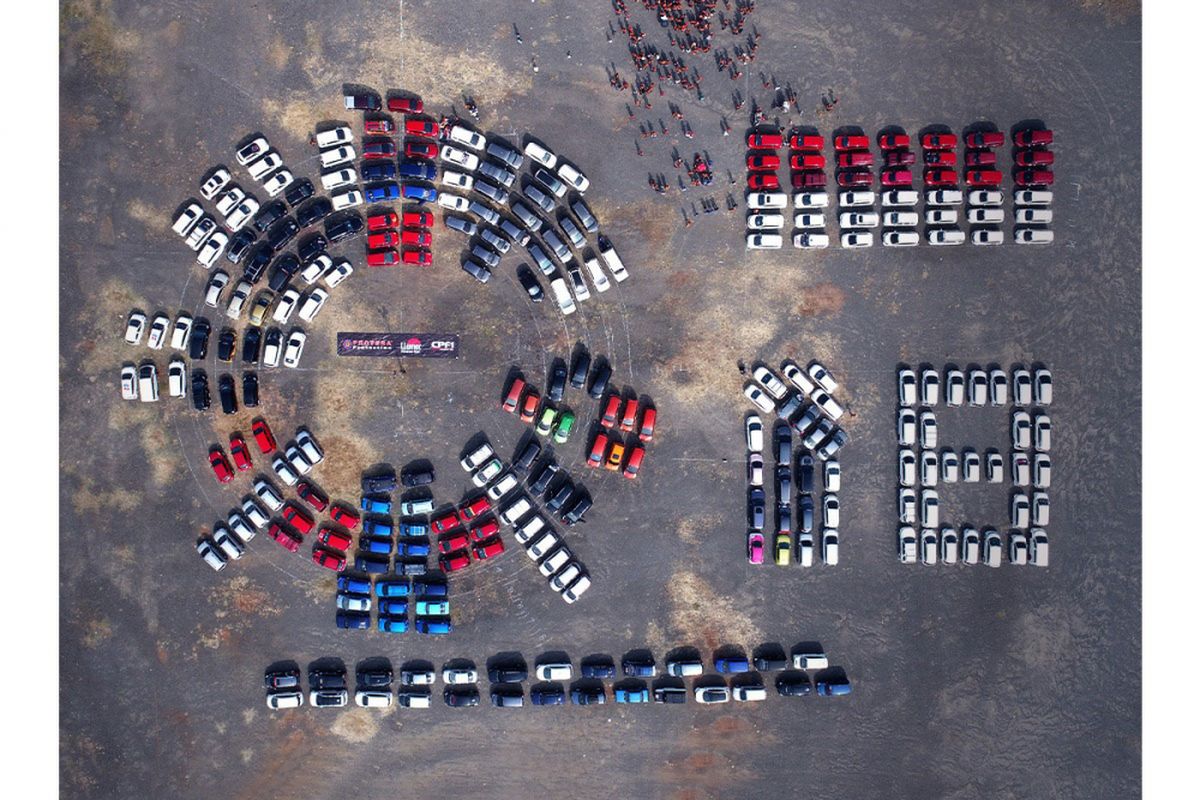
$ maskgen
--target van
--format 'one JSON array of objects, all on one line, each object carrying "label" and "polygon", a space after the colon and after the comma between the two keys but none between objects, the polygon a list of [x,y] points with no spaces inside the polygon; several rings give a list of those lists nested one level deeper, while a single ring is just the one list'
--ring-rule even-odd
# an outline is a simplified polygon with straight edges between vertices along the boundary
[{"label": "van", "polygon": [[512,211],[522,223],[530,233],[537,233],[543,225],[543,221],[533,212],[521,202],[510,197],[510,207]]},{"label": "van", "polygon": [[500,219],[499,213],[477,201],[471,201],[468,205],[468,211],[476,215],[491,225],[496,225]]},{"label": "van", "polygon": [[536,513],[514,530],[514,535],[518,542],[525,544],[546,526],[546,520],[541,516]]},{"label": "van", "polygon": [[793,668],[808,671],[826,669],[829,667],[829,662],[825,653],[821,652],[797,652],[793,654],[792,661]]},{"label": "van", "polygon": [[733,697],[735,701],[748,702],[761,701],[766,699],[767,694],[765,688],[761,686],[745,686],[743,687],[734,687],[733,692]]},{"label": "van", "polygon": [[562,593],[563,600],[569,604],[574,604],[587,590],[591,584],[591,579],[586,573],[576,578],[574,582],[567,587]]},{"label": "van", "polygon": [[551,280],[550,285],[552,293],[560,309],[564,316],[568,316],[576,311],[576,307],[565,281],[562,277],[557,277]]},{"label": "van", "polygon": [[546,577],[549,578],[557,572],[571,559],[571,554],[568,548],[561,546],[548,556],[539,567],[539,571]]},{"label": "van", "polygon": [[510,526],[514,526],[518,520],[531,510],[532,506],[526,497],[522,496],[515,501],[503,508],[499,513],[501,520]]},{"label": "van", "polygon": [[600,255],[610,272],[618,283],[622,282],[629,277],[627,270],[611,245],[607,240],[600,243]]},{"label": "van", "polygon": [[1045,531],[1039,528],[1033,528],[1031,532],[1029,563],[1035,566],[1042,567],[1048,567],[1048,557],[1049,546],[1048,537]]},{"label": "van", "polygon": [[159,395],[156,366],[152,363],[146,363],[139,368],[138,375],[138,381],[139,397],[142,402],[154,402],[159,399]]}]

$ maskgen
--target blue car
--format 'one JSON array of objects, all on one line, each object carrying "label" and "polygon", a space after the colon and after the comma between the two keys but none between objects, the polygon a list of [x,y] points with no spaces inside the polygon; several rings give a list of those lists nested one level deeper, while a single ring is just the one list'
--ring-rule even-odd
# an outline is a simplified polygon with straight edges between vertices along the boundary
[{"label": "blue car", "polygon": [[453,629],[452,623],[448,620],[432,619],[428,619],[418,618],[415,623],[415,629],[421,633],[435,635],[442,635],[451,633]]},{"label": "blue car", "polygon": [[371,163],[363,163],[361,170],[361,177],[364,182],[376,181],[392,179],[396,176],[397,172],[395,164],[389,161],[376,161]]},{"label": "blue car", "polygon": [[384,617],[380,616],[378,620],[378,629],[380,632],[397,633],[403,633],[407,632],[408,626],[407,620]]},{"label": "blue car", "polygon": [[530,700],[532,705],[541,705],[545,706],[554,705],[565,705],[565,694],[563,690],[559,685],[552,688],[534,689],[530,691]]},{"label": "blue car", "polygon": [[370,594],[371,588],[371,584],[369,579],[354,578],[347,576],[339,576],[337,580],[337,587],[340,592],[344,592],[360,594]]},{"label": "blue car", "polygon": [[379,601],[379,614],[386,616],[406,617],[408,612],[408,604],[407,600],[401,599],[385,599]]},{"label": "blue car", "polygon": [[432,582],[416,581],[413,585],[413,594],[427,597],[448,597],[447,584],[438,582]]},{"label": "blue car", "polygon": [[624,674],[628,676],[645,677],[654,677],[656,674],[656,668],[653,660],[646,661],[627,659],[622,661],[622,670]]},{"label": "blue car", "polygon": [[583,677],[603,679],[612,678],[616,677],[616,667],[610,662],[592,662],[581,664],[581,673]]},{"label": "blue car", "polygon": [[429,526],[425,523],[401,522],[399,528],[400,535],[406,537],[427,537],[429,534]]},{"label": "blue car", "polygon": [[367,202],[380,202],[393,201],[399,199],[400,190],[398,184],[393,181],[367,185],[364,191],[365,197]]},{"label": "blue car", "polygon": [[336,615],[336,623],[338,628],[349,629],[368,629],[370,626],[370,614],[356,612],[338,611]]},{"label": "blue car", "polygon": [[742,656],[737,658],[719,658],[715,659],[714,664],[716,671],[720,673],[740,673],[749,672],[751,668],[749,661]]},{"label": "blue car", "polygon": [[419,161],[407,160],[401,162],[399,166],[399,173],[402,177],[406,178],[432,181],[436,179],[437,173],[437,168],[433,163],[426,161]]},{"label": "blue car", "polygon": [[851,694],[852,686],[847,678],[836,678],[827,680],[818,680],[816,684],[817,694],[821,696],[842,696]]},{"label": "blue car", "polygon": [[448,616],[450,612],[449,608],[449,604],[447,600],[437,600],[435,601],[425,600],[416,601],[415,612],[419,616]]},{"label": "blue car", "polygon": [[356,570],[373,574],[380,574],[388,572],[390,567],[390,559],[386,557],[380,558],[381,557],[359,553],[355,559],[355,566]]},{"label": "blue car", "polygon": [[424,202],[425,201],[431,202],[436,201],[438,195],[437,190],[432,187],[427,187],[409,183],[405,183],[402,191],[404,199],[411,199]]},{"label": "blue car", "polygon": [[367,519],[363,521],[363,531],[367,535],[386,537],[390,538],[392,533],[392,528],[390,522],[385,522],[377,520]]},{"label": "blue car", "polygon": [[419,542],[403,542],[398,544],[397,551],[400,555],[411,557],[427,557],[430,553],[430,545],[426,540]]},{"label": "blue car", "polygon": [[614,690],[614,696],[617,703],[649,703],[649,690],[644,687],[637,689],[632,689],[618,688]]},{"label": "blue car", "polygon": [[358,547],[360,552],[377,554],[382,555],[390,555],[392,551],[392,542],[390,538],[380,538],[365,536],[359,536]]},{"label": "blue car", "polygon": [[390,498],[367,495],[362,497],[360,503],[360,508],[365,512],[369,513],[386,515],[390,513],[392,505]]},{"label": "blue car", "polygon": [[397,597],[407,597],[410,593],[410,588],[407,581],[378,581],[375,586],[376,596],[380,598]]}]

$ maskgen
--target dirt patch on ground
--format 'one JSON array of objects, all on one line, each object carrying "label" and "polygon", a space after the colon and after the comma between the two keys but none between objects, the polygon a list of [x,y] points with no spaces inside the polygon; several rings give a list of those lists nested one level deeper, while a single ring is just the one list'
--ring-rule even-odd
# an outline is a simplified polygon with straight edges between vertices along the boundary
[{"label": "dirt patch on ground", "polygon": [[689,545],[699,544],[706,536],[719,527],[719,519],[714,513],[697,517],[687,517],[680,520],[675,525],[677,534],[682,542]]},{"label": "dirt patch on ground", "polygon": [[92,479],[85,476],[81,480],[81,486],[72,493],[72,503],[78,516],[85,517],[103,512],[131,512],[142,503],[142,494],[125,488],[100,488]]},{"label": "dirt patch on ground", "polygon": [[762,641],[761,633],[748,615],[736,606],[733,598],[719,594],[695,573],[680,569],[673,574],[668,583],[668,593],[672,608],[668,633],[671,640],[701,642],[709,650],[728,644]]},{"label": "dirt patch on ground", "polygon": [[799,294],[793,307],[793,312],[801,316],[810,317],[835,315],[841,313],[845,300],[845,290],[831,283],[822,283],[813,286],[800,289]]},{"label": "dirt patch on ground", "polygon": [[381,715],[378,711],[359,708],[355,708],[340,714],[330,729],[331,733],[348,742],[359,744],[368,742],[376,736],[380,729],[379,719]]},{"label": "dirt patch on ground", "polygon": [[152,479],[156,486],[166,486],[185,472],[185,464],[174,439],[159,425],[144,425],[140,433],[140,441],[146,462],[149,466]]},{"label": "dirt patch on ground", "polygon": [[743,718],[722,715],[709,724],[696,725],[683,738],[660,772],[659,778],[667,785],[681,787],[668,796],[674,800],[731,796],[731,789],[749,777],[744,755],[778,739],[774,736],[763,734]]},{"label": "dirt patch on ground", "polygon": [[144,297],[120,280],[110,279],[103,284],[98,291],[91,295],[89,303],[83,305],[77,320],[84,324],[86,332],[76,346],[80,354],[80,370],[87,376],[111,376],[113,391],[119,394],[119,368],[122,363],[133,360],[135,356],[143,355],[144,351],[127,345],[123,339],[125,322],[131,310],[137,308],[148,314],[147,328],[154,309],[149,306]]},{"label": "dirt patch on ground", "polygon": [[267,49],[266,55],[269,62],[277,71],[281,71],[286,68],[291,56],[292,48],[286,44],[282,37],[276,35]]},{"label": "dirt patch on ground", "polygon": [[1142,5],[1140,0],[1081,0],[1080,5],[1087,10],[1103,13],[1110,24],[1123,22],[1135,15],[1140,15]]},{"label": "dirt patch on ground", "polygon": [[106,77],[122,74],[126,69],[130,55],[140,47],[141,37],[134,31],[118,27],[113,13],[111,0],[65,0],[60,9],[60,47],[62,51],[76,53],[88,63],[90,70]]},{"label": "dirt patch on ground", "polygon": [[298,140],[305,141],[312,135],[317,122],[331,116],[331,109],[337,107],[327,102],[320,102],[294,95],[290,95],[286,101],[268,97],[263,99],[261,105],[264,115]]},{"label": "dirt patch on ground", "polygon": [[212,589],[209,594],[210,601],[215,608],[213,614],[216,619],[223,619],[233,615],[240,618],[252,614],[263,617],[277,616],[281,611],[279,605],[273,601],[269,593],[254,584],[247,575],[238,575],[226,581],[219,581]]},{"label": "dirt patch on ground", "polygon": [[85,631],[82,641],[83,645],[89,649],[93,649],[99,646],[112,637],[113,632],[111,623],[105,618],[89,620],[85,626]]},{"label": "dirt patch on ground", "polygon": [[[599,219],[603,221],[606,234],[610,235],[615,243],[638,240],[647,252],[656,253],[668,247],[674,234],[680,229],[682,218],[665,212],[660,202],[649,199],[636,202],[616,202],[612,200],[589,198],[588,202]],[[655,259],[647,263],[626,265],[633,271],[637,268],[652,268],[661,263],[670,263],[672,259],[665,258],[660,261]]]}]

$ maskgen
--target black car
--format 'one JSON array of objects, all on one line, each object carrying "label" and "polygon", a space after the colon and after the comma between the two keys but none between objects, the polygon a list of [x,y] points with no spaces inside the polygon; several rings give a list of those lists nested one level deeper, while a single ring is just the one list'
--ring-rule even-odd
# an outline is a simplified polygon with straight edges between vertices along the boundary
[{"label": "black car", "polygon": [[444,223],[447,228],[461,232],[469,237],[474,235],[478,230],[477,224],[472,221],[465,218],[451,215],[444,216]]},{"label": "black car", "polygon": [[315,233],[308,236],[301,240],[297,249],[297,254],[303,262],[310,262],[319,255],[325,251],[328,245],[328,241],[325,236],[319,233]]},{"label": "black car", "polygon": [[447,687],[444,691],[443,695],[446,705],[452,707],[469,707],[478,706],[480,702],[480,696],[478,690],[472,686],[459,686],[455,687]]},{"label": "black car", "polygon": [[301,227],[307,227],[316,223],[322,220],[332,212],[332,204],[330,200],[322,197],[311,201],[307,203],[296,212],[296,219]]},{"label": "black car", "polygon": [[785,669],[790,665],[790,661],[786,658],[780,657],[756,656],[753,661],[756,669],[761,672],[777,671]]},{"label": "black car", "polygon": [[638,658],[628,657],[623,659],[621,663],[622,671],[625,676],[642,677],[652,677],[655,673],[655,662],[652,657],[644,658]]},{"label": "black car", "polygon": [[360,233],[363,229],[365,224],[362,218],[356,213],[350,212],[339,216],[326,218],[324,225],[326,237],[330,243],[335,243]]},{"label": "black car", "polygon": [[211,327],[208,321],[203,318],[197,318],[192,327],[189,343],[189,357],[194,360],[203,360],[207,355],[208,340],[211,331]]},{"label": "black car", "polygon": [[561,686],[555,685],[548,685],[543,688],[530,689],[530,701],[532,705],[540,705],[544,706],[555,705],[563,705],[565,701],[565,693]]},{"label": "black car", "polygon": [[236,350],[236,344],[237,336],[235,331],[231,328],[223,328],[219,336],[218,341],[217,357],[220,361],[227,362],[232,362]]},{"label": "black car", "polygon": [[244,228],[233,235],[225,251],[225,256],[230,263],[237,264],[246,256],[257,237],[254,231]]},{"label": "black car", "polygon": [[335,623],[338,628],[349,629],[368,630],[371,626],[371,615],[366,613],[343,611],[337,611],[335,618]]},{"label": "black car", "polygon": [[261,328],[254,326],[248,326],[243,337],[242,354],[242,362],[248,364],[255,364],[259,361],[259,356],[262,339],[262,333]]},{"label": "black car", "polygon": [[273,224],[267,233],[265,241],[277,252],[287,246],[300,231],[300,227],[294,218],[287,217]]},{"label": "black car", "polygon": [[259,399],[258,388],[258,380],[256,372],[245,372],[242,378],[243,405],[248,408],[253,408],[258,406]]},{"label": "black car", "polygon": [[813,689],[807,673],[784,672],[776,679],[776,689],[781,696],[806,696],[812,694]]},{"label": "black car", "polygon": [[814,503],[811,495],[804,494],[799,497],[799,531],[803,533],[808,533],[812,532],[814,523]]},{"label": "black car", "polygon": [[389,668],[381,668],[379,669],[372,669],[358,670],[356,674],[356,682],[359,687],[368,688],[388,687],[393,682],[393,671]]},{"label": "black car", "polygon": [[362,490],[366,494],[381,493],[389,493],[394,491],[397,487],[397,481],[395,471],[387,471],[371,475],[364,475],[361,480]]},{"label": "black car", "polygon": [[571,526],[584,521],[583,517],[593,504],[592,499],[584,492],[568,507],[560,517],[566,525]]},{"label": "black car", "polygon": [[541,445],[535,440],[531,439],[514,462],[512,466],[514,470],[523,472],[529,469],[541,453]]},{"label": "black car", "polygon": [[487,268],[476,262],[469,259],[462,264],[462,269],[482,284],[486,284],[490,280],[491,274]]},{"label": "black car", "polygon": [[300,672],[296,669],[279,670],[267,671],[264,676],[264,684],[265,688],[274,690],[285,689],[298,689],[300,686]]},{"label": "black car", "polygon": [[309,670],[309,679],[310,689],[318,690],[333,689],[346,689],[345,668],[314,668]]},{"label": "black car", "polygon": [[364,182],[386,180],[395,178],[397,171],[396,165],[390,161],[382,160],[377,160],[372,162],[363,164],[361,168],[361,177]]},{"label": "black car", "polygon": [[553,364],[549,383],[548,396],[549,400],[553,402],[561,402],[566,387],[567,379],[567,368],[564,362],[560,359],[555,359]]},{"label": "black car", "polygon": [[797,476],[798,480],[798,491],[802,493],[812,493],[814,484],[814,458],[810,455],[806,454],[801,456],[798,460]]},{"label": "black car", "polygon": [[591,362],[590,354],[585,350],[581,350],[576,356],[571,373],[570,382],[573,388],[581,389],[584,387]]},{"label": "black car", "polygon": [[432,467],[428,469],[407,469],[402,472],[401,477],[402,484],[406,487],[415,487],[428,485],[434,482],[435,478],[435,473]]},{"label": "black car", "polygon": [[302,178],[294,181],[289,185],[285,193],[285,198],[287,202],[293,209],[305,200],[313,196],[315,188],[312,182],[306,178]]},{"label": "black car", "polygon": [[523,691],[518,685],[507,685],[501,684],[501,688],[493,688],[490,694],[491,703],[494,707],[503,708],[516,708],[523,707],[524,703]]},{"label": "black car", "polygon": [[574,483],[568,478],[555,490],[546,502],[546,508],[552,512],[556,512],[563,507],[574,491]]},{"label": "black car", "polygon": [[536,277],[527,265],[523,264],[517,267],[517,276],[520,283],[527,293],[531,301],[535,303],[541,303],[545,296],[544,291]]},{"label": "black car", "polygon": [[274,249],[264,243],[260,243],[247,260],[243,275],[244,279],[253,284],[259,282],[274,254]]},{"label": "black car", "polygon": [[228,374],[222,374],[219,379],[219,396],[221,401],[222,409],[225,414],[234,414],[238,409],[235,387],[235,382],[233,376]]},{"label": "black car", "polygon": [[538,495],[542,493],[553,479],[560,469],[559,465],[554,461],[549,461],[537,472],[535,476],[531,474],[528,484],[531,492]]},{"label": "black car", "polygon": [[748,513],[750,526],[753,530],[760,531],[763,529],[765,522],[765,493],[761,487],[754,487],[749,491],[748,506]]},{"label": "black car", "polygon": [[605,690],[602,685],[594,688],[578,688],[571,691],[571,700],[573,704],[580,705],[604,704],[605,700]]},{"label": "black car", "polygon": [[[355,569],[360,572],[364,572],[374,574],[382,574],[388,572],[391,567],[391,560],[388,556],[378,555],[370,555],[359,552],[355,558]],[[370,621],[370,615],[366,613],[365,617]]]},{"label": "black car", "polygon": [[497,683],[519,683],[525,681],[529,675],[525,664],[513,664],[506,664],[489,668],[488,673],[489,682]]},{"label": "black car", "polygon": [[776,457],[776,461],[778,466],[782,468],[790,467],[792,456],[792,435],[790,426],[785,425],[781,425],[775,429]]},{"label": "black car", "polygon": [[585,659],[581,664],[581,676],[588,678],[608,679],[616,677],[616,668],[613,662],[610,658],[594,658],[590,659]]},{"label": "black car", "polygon": [[207,377],[206,373],[202,370],[197,369],[192,371],[191,384],[191,391],[194,408],[199,411],[204,411],[209,409],[210,405],[210,395]]},{"label": "black car", "polygon": [[653,690],[653,699],[655,703],[671,704],[686,703],[687,697],[687,693],[686,689],[678,687],[660,687]]},{"label": "black car", "polygon": [[261,209],[255,216],[252,223],[255,230],[260,234],[264,233],[277,221],[283,218],[287,213],[287,208],[282,201],[274,201]]},{"label": "black car", "polygon": [[589,389],[589,394],[591,398],[598,400],[603,396],[607,388],[612,372],[611,368],[606,361],[597,365],[592,374]]},{"label": "black car", "polygon": [[370,111],[378,111],[382,107],[380,99],[378,95],[369,93],[361,93],[359,94],[348,94],[344,95],[344,104],[346,109]]},{"label": "black car", "polygon": [[272,266],[268,281],[269,288],[276,292],[281,292],[287,284],[291,277],[297,273],[301,266],[300,260],[295,254],[285,253],[278,258]]}]

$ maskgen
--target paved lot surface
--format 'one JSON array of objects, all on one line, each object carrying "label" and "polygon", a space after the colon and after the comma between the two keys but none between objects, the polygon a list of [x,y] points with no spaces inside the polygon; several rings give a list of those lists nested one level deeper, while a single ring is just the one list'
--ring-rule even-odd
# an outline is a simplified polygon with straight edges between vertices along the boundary
[{"label": "paved lot surface", "polygon": [[[1109,797],[1138,792],[1140,755],[1139,598],[1140,21],[1124,4],[959,3],[761,3],[751,21],[764,36],[742,89],[763,101],[759,66],[796,88],[804,112],[790,121],[881,127],[1043,119],[1056,130],[1055,246],[745,255],[740,208],[683,226],[679,208],[698,196],[651,193],[645,174],[670,170],[669,141],[654,139],[635,157],[636,126],[603,76],[607,63],[632,76],[622,41],[606,42],[606,3],[358,4],[261,3],[240,8],[95,0],[62,6],[62,781],[64,797],[325,797],[387,793],[509,797],[545,792],[681,798],[758,796]],[[196,535],[250,487],[245,479],[221,489],[207,472],[204,451],[250,418],[195,414],[176,402],[148,408],[116,400],[116,368],[131,355],[118,337],[128,309],[200,309],[203,277],[169,229],[169,215],[245,133],[262,129],[294,168],[316,177],[308,136],[316,120],[338,119],[342,81],[418,90],[435,110],[474,94],[490,132],[533,132],[592,176],[589,200],[634,278],[567,323],[522,299],[510,256],[483,290],[458,272],[455,235],[438,225],[432,270],[356,271],[317,321],[300,371],[264,375],[262,411],[282,435],[308,423],[328,449],[316,478],[336,497],[351,498],[364,465],[429,457],[438,469],[437,499],[456,500],[467,484],[454,461],[468,437],[484,431],[503,449],[515,446],[522,426],[494,409],[506,371],[518,364],[532,380],[577,340],[612,358],[617,381],[655,398],[661,431],[636,484],[609,474],[585,476],[597,503],[587,523],[567,536],[597,581],[576,608],[554,598],[531,563],[515,551],[453,583],[457,632],[444,640],[334,630],[332,578],[259,536],[245,559],[216,576],[191,551]],[[897,362],[1045,362],[1055,371],[1052,569],[904,568],[895,562],[894,371]],[[261,669],[277,658],[443,658],[563,649],[572,655],[688,645],[793,643],[818,638],[855,681],[854,696],[834,701],[772,697],[757,707],[455,709],[269,713],[262,704]],[[748,568],[744,559],[741,359],[821,358],[844,382],[852,444],[844,452],[842,564],[835,568]],[[728,79],[700,57],[705,103],[676,94],[698,136],[680,151],[707,148],[719,173],[741,173],[744,113],[733,116]],[[465,350],[457,362],[340,361],[331,354],[336,330],[459,330]],[[963,445],[1004,447],[1004,414],[942,421]],[[974,489],[950,501],[979,524],[1001,524],[1006,495]],[[818,118],[819,94],[831,86],[840,98],[835,115]],[[559,452],[581,474],[582,436]],[[666,38],[639,7],[648,42]],[[595,404],[574,394],[582,419],[595,418]],[[735,134],[720,138],[723,113]]]}]

